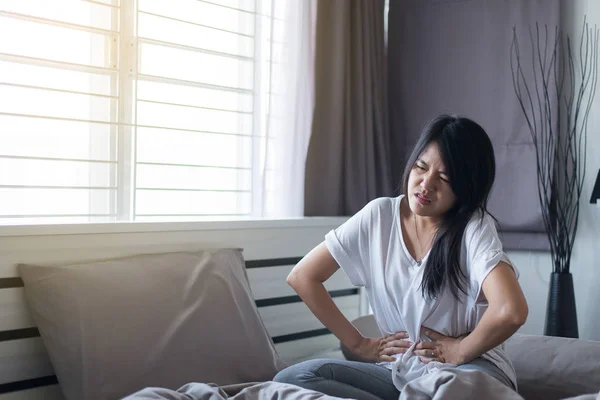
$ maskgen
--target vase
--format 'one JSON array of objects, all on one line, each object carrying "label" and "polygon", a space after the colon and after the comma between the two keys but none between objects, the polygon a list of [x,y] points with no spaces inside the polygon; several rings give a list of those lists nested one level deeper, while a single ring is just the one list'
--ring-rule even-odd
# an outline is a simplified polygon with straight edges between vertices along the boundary
[{"label": "vase", "polygon": [[544,334],[548,336],[555,336],[573,338],[578,338],[578,329],[575,298],[572,275],[571,273],[552,273],[550,283]]}]

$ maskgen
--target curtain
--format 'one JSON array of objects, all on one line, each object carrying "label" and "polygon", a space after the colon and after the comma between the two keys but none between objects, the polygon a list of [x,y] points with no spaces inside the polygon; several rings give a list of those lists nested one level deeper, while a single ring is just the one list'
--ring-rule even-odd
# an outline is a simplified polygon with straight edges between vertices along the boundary
[{"label": "curtain", "polygon": [[311,136],[306,160],[305,193],[305,216],[350,215],[356,212],[372,199],[381,196],[391,195],[400,178],[391,174],[390,139],[387,109],[386,69],[384,39],[384,0],[319,0],[317,14],[315,66],[315,104]]},{"label": "curtain", "polygon": [[481,124],[491,137],[495,150],[497,173],[489,209],[499,221],[504,244],[506,249],[547,250],[549,246],[546,236],[538,197],[535,152],[527,125],[513,88],[510,59],[513,27],[517,28],[519,43],[530,44],[529,27],[538,22],[543,26],[547,24],[551,33],[559,23],[560,7],[559,0],[509,0],[505,1],[485,0],[390,0],[388,46],[390,93],[391,127],[394,134],[394,150],[405,158],[409,153],[425,123],[439,113],[451,113],[469,117]]},{"label": "curtain", "polygon": [[278,0],[270,2],[272,19],[265,19],[270,26],[263,26],[260,33],[266,50],[260,55],[263,67],[260,79],[261,87],[266,89],[260,105],[264,109],[262,114],[265,120],[261,121],[263,141],[260,143],[264,156],[261,160],[260,173],[256,180],[260,186],[260,196],[255,200],[256,206],[261,208],[260,214],[265,218],[300,217],[304,215],[304,168],[310,135],[314,102],[314,52],[316,5],[316,0]]}]

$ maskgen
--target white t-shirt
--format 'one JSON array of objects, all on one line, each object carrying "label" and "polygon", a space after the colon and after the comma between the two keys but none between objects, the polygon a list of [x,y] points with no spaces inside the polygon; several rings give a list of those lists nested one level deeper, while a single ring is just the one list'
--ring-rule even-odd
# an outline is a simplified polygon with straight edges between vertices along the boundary
[{"label": "white t-shirt", "polygon": [[[487,307],[487,301],[479,300],[482,283],[491,270],[501,261],[512,264],[504,252],[496,230],[493,218],[486,214],[481,222],[480,213],[473,217],[466,227],[463,235],[460,262],[466,277],[466,295],[460,293],[461,302],[457,302],[447,287],[435,300],[424,299],[420,286],[423,272],[429,254],[424,258],[420,267],[410,254],[403,239],[400,214],[400,205],[403,195],[395,198],[379,198],[372,201],[340,227],[329,232],[325,238],[327,248],[354,285],[364,287],[379,328],[385,335],[406,330],[413,345],[406,353],[397,355],[395,362],[380,363],[392,370],[394,383],[399,390],[409,381],[439,368],[456,366],[437,362],[423,363],[412,351],[419,341],[430,340],[419,333],[422,325],[448,336],[456,337],[473,331]],[[504,351],[504,346],[500,345],[481,356],[498,366],[516,386],[516,377],[514,368]]]}]

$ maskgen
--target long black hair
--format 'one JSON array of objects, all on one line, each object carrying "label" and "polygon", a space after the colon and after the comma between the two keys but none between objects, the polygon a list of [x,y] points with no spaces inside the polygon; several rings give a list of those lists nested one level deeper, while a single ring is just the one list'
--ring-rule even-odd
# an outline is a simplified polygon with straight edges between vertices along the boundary
[{"label": "long black hair", "polygon": [[440,115],[432,120],[424,129],[407,162],[403,176],[403,193],[408,196],[408,181],[410,173],[415,167],[416,161],[430,143],[436,142],[445,166],[451,188],[456,197],[456,203],[444,216],[438,226],[431,251],[425,266],[421,288],[424,297],[436,298],[447,285],[456,299],[459,299],[460,292],[467,294],[464,287],[466,278],[460,264],[460,258],[463,234],[468,223],[476,211],[481,211],[481,219],[487,212],[487,205],[490,193],[495,177],[495,160],[493,146],[487,134],[481,126],[468,118],[446,115]]}]

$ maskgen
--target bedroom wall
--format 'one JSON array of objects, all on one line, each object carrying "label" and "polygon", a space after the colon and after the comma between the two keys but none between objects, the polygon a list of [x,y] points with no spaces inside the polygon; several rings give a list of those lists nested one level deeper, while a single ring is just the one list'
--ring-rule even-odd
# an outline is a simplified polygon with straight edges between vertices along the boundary
[{"label": "bedroom wall", "polygon": [[[589,203],[594,181],[600,165],[600,90],[597,90],[596,98],[591,110],[588,124],[587,169],[580,210],[579,227],[575,243],[571,266],[574,280],[580,337],[585,339],[600,340],[600,207]],[[549,254],[528,252],[512,252],[508,254],[521,272],[520,281],[530,306],[530,312],[528,320],[521,332],[529,334],[543,334],[551,264]],[[600,24],[600,3],[596,0],[564,0],[561,9],[561,21],[565,30],[578,45],[584,15],[590,25]]]}]

